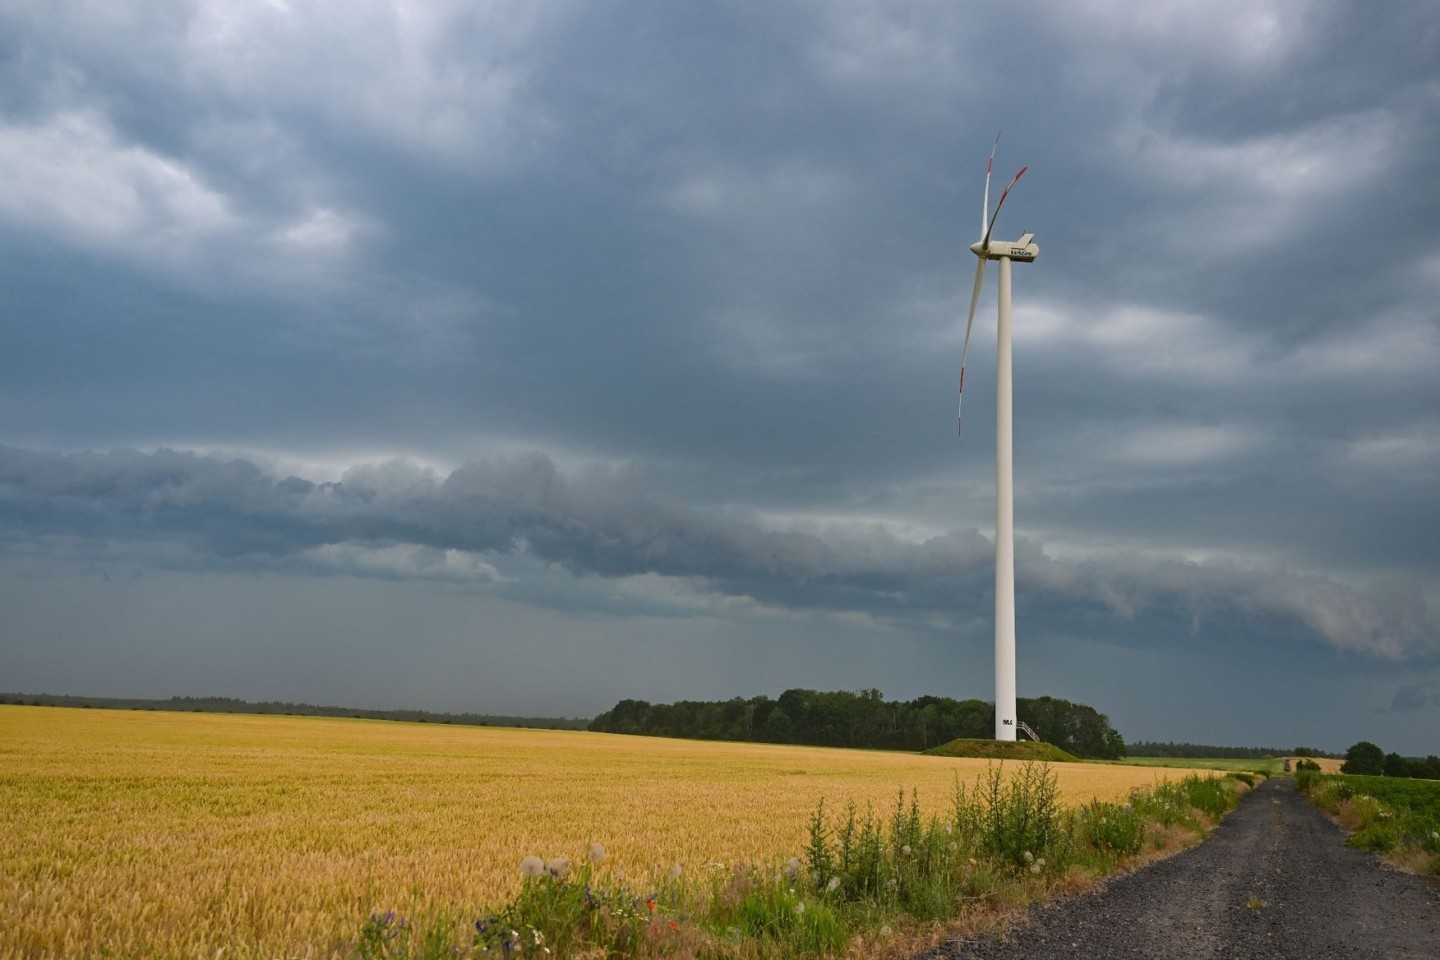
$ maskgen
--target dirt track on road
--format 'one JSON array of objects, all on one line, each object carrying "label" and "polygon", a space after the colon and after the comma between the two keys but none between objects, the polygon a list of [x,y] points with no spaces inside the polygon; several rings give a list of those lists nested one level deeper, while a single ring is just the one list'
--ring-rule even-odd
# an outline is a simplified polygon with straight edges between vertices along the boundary
[{"label": "dirt track on road", "polygon": [[1295,791],[1289,778],[1273,778],[1252,792],[1203,843],[1185,852],[1109,882],[1098,891],[1032,907],[1026,922],[1012,928],[1005,939],[983,938],[952,941],[923,956],[927,960],[1075,960],[1158,958],[1178,960],[1288,958],[1311,960],[1440,960],[1440,900],[1435,883],[1388,868],[1372,855],[1344,846],[1344,833]]}]

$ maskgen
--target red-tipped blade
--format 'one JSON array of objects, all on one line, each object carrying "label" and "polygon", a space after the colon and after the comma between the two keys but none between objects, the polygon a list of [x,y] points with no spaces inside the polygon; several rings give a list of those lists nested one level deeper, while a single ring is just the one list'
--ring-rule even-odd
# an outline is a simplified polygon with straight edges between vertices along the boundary
[{"label": "red-tipped blade", "polygon": [[962,349],[962,361],[958,388],[959,396],[957,403],[957,437],[961,432],[961,416],[963,408],[963,390],[966,365],[968,358],[968,348],[976,309],[983,283],[983,279],[988,258],[981,257],[978,262],[971,302],[964,337]]},{"label": "red-tipped blade", "polygon": [[987,162],[987,168],[982,206],[981,237],[982,242],[986,236],[986,228],[989,216],[988,199],[991,175],[993,168],[993,158],[999,142],[1001,135],[998,131]]},{"label": "red-tipped blade", "polygon": [[982,239],[982,249],[988,250],[988,244],[995,222],[1009,192],[1028,169],[1028,166],[1021,168],[1003,190],[994,212],[990,219],[989,224]]}]

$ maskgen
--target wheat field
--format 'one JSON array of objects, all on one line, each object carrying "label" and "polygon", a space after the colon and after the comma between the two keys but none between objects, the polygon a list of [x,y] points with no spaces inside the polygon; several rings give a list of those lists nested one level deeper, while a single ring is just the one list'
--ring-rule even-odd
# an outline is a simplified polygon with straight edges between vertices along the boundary
[{"label": "wheat field", "polygon": [[[343,719],[71,709],[0,705],[0,804],[8,821],[0,839],[0,898],[11,907],[0,929],[0,956],[33,958],[109,956],[216,957],[333,957],[350,952],[359,923],[373,911],[470,917],[513,896],[520,884],[519,861],[526,855],[583,857],[592,842],[605,846],[604,866],[638,883],[678,864],[687,878],[703,878],[719,864],[774,863],[802,851],[808,818],[822,797],[831,811],[852,800],[888,814],[898,789],[916,789],[927,813],[947,807],[956,774],[968,780],[986,768],[982,761],[865,751],[655,739],[564,731],[539,731]],[[1102,765],[1056,765],[1065,800],[1110,799],[1183,772]]]}]

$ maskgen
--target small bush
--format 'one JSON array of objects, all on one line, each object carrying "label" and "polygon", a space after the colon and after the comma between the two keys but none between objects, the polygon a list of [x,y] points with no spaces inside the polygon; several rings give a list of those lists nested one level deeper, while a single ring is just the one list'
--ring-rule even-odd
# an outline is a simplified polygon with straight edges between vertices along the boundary
[{"label": "small bush", "polygon": [[[1063,821],[1056,776],[1044,765],[1024,763],[1018,773],[1005,780],[1002,766],[991,766],[967,798],[963,786],[956,784],[956,826],[978,827],[977,848],[982,852],[1017,867],[1027,867],[1026,855],[1033,857],[1062,853]],[[968,803],[977,807],[974,811],[962,811],[961,807]]]},{"label": "small bush", "polygon": [[826,903],[807,897],[795,888],[779,882],[755,883],[742,879],[743,888],[735,898],[716,897],[707,919],[711,926],[730,935],[783,946],[782,955],[825,954],[839,951],[849,940],[845,927]]},{"label": "small bush", "polygon": [[1110,869],[1123,857],[1138,854],[1143,844],[1145,832],[1143,820],[1133,806],[1093,801],[1072,816],[1071,829],[1077,847],[1088,862]]},{"label": "small bush", "polygon": [[1369,825],[1354,833],[1348,841],[1349,845],[1361,849],[1379,853],[1388,853],[1397,849],[1401,844],[1400,826],[1395,822],[1385,823],[1377,822]]}]

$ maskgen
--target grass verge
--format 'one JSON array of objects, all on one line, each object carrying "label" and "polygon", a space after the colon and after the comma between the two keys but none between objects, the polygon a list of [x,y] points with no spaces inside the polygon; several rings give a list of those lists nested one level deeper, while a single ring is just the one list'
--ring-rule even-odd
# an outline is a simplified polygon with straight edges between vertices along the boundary
[{"label": "grass verge", "polygon": [[819,804],[811,817],[807,847],[785,862],[765,866],[712,864],[701,876],[686,876],[675,866],[637,883],[603,867],[603,851],[596,845],[577,870],[569,859],[528,857],[520,866],[527,877],[519,897],[473,921],[441,914],[417,928],[391,913],[375,913],[361,925],[353,955],[364,960],[543,957],[590,958],[712,957],[716,958],[875,957],[912,953],[939,940],[946,932],[997,923],[1030,901],[1089,886],[1098,878],[1194,843],[1235,804],[1244,788],[1240,779],[1197,775],[1135,791],[1125,803],[1094,802],[1072,809],[1061,805],[1055,774],[1044,764],[1028,762],[1008,773],[998,764],[968,785],[956,778],[949,812],[924,819],[916,792],[898,794],[893,808],[882,813],[850,803],[838,812]]},{"label": "grass verge", "polygon": [[1409,872],[1440,877],[1440,781],[1317,773],[1312,771],[1301,771],[1296,774],[1296,787],[1317,806],[1332,815],[1351,835],[1346,842],[1351,846],[1377,853],[1389,862]]}]

